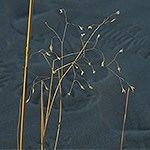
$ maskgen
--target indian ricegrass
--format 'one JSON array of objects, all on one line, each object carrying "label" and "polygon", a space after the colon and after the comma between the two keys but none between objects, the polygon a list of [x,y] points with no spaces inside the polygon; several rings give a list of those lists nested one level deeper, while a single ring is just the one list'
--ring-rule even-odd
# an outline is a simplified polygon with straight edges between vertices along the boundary
[{"label": "indian ricegrass", "polygon": [[[125,96],[129,97],[129,96],[128,92],[130,88],[134,93],[134,86],[133,86],[122,77],[118,74],[121,70],[121,68],[117,60],[118,55],[122,54],[124,49],[120,49],[118,52],[110,62],[106,62],[105,56],[104,55],[102,51],[97,49],[96,47],[98,42],[101,37],[101,36],[98,32],[97,36],[96,34],[99,30],[101,27],[109,23],[113,23],[116,19],[116,16],[120,14],[120,10],[111,15],[105,19],[99,24],[93,24],[88,26],[87,28],[92,31],[88,37],[87,36],[87,40],[84,40],[84,37],[88,35],[84,31],[83,33],[84,27],[82,26],[73,24],[69,22],[68,21],[67,14],[65,10],[66,9],[61,8],[59,11],[61,15],[64,15],[65,20],[65,24],[62,37],[58,34],[56,30],[51,27],[46,21],[45,24],[51,32],[52,31],[55,36],[51,38],[50,44],[49,46],[49,50],[42,49],[37,52],[31,54],[30,59],[34,55],[39,53],[40,54],[41,54],[49,66],[51,70],[51,75],[50,77],[46,77],[39,80],[38,79],[38,75],[35,79],[31,88],[30,93],[28,99],[25,100],[27,104],[30,101],[31,97],[35,90],[34,89],[35,85],[41,83],[41,149],[44,150],[44,141],[48,123],[57,94],[59,93],[59,112],[57,132],[55,141],[54,148],[56,150],[60,133],[60,129],[61,125],[63,105],[62,104],[62,82],[69,72],[72,70],[73,74],[73,80],[69,91],[68,92],[68,96],[71,95],[73,88],[75,83],[77,83],[82,90],[85,90],[85,88],[82,84],[77,78],[77,74],[78,74],[77,70],[79,70],[80,74],[87,85],[89,89],[93,90],[93,86],[83,77],[85,73],[83,68],[82,68],[80,64],[80,60],[83,59],[87,66],[88,66],[92,69],[92,73],[95,74],[96,72],[92,63],[86,55],[87,52],[93,51],[97,51],[101,54],[102,60],[100,64],[101,66],[106,68],[116,76],[119,80],[121,87],[121,89],[122,93],[126,93],[127,95]],[[64,56],[64,44],[66,36],[66,33],[69,25],[77,27],[81,31],[80,38],[81,45],[81,49],[77,52],[66,54]],[[60,43],[60,56],[56,53],[54,48],[53,41],[56,37]],[[43,91],[44,87],[48,92],[48,97],[47,101],[46,112],[44,116],[44,107],[43,102],[44,98]],[[124,128],[126,120],[126,119],[124,119],[121,139],[120,149],[122,149],[124,133]],[[113,70],[110,67],[114,62],[117,68],[117,73]],[[75,58],[69,62],[65,63],[65,61],[63,60],[70,58],[71,56],[75,56]],[[123,85],[123,81],[127,84],[128,88],[127,93]],[[57,83],[54,92],[51,91],[54,87],[54,80],[57,80]],[[49,86],[48,88],[44,81],[49,81]],[[96,37],[94,42],[93,43],[92,38],[96,35]],[[59,67],[57,66],[56,68],[56,62],[59,62]],[[125,111],[124,116],[124,118],[126,117],[127,111]],[[88,47],[89,44],[92,44],[92,47]],[[50,56],[53,55],[55,56],[55,58]],[[49,59],[50,57],[51,61],[50,63]],[[126,101],[128,100],[126,97]],[[22,147],[20,144],[20,148]],[[126,106],[127,108],[127,103]]]}]

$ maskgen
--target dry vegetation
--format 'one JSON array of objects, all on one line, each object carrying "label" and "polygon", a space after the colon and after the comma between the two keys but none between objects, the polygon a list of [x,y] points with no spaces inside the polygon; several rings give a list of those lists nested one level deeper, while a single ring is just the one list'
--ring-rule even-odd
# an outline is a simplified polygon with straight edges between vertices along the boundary
[{"label": "dry vegetation", "polygon": [[[23,149],[23,136],[25,119],[24,114],[25,116],[25,105],[30,102],[31,97],[35,92],[35,85],[41,84],[41,149],[44,150],[44,141],[48,123],[57,95],[59,95],[59,118],[58,122],[57,133],[54,148],[56,150],[59,138],[62,116],[62,95],[63,91],[62,90],[63,82],[62,82],[67,75],[70,71],[73,73],[73,78],[72,83],[68,92],[68,96],[71,95],[72,90],[74,86],[74,84],[78,84],[81,89],[86,90],[82,83],[78,80],[77,75],[78,73],[83,78],[89,89],[93,89],[94,88],[84,77],[85,72],[84,71],[83,66],[80,65],[82,59],[85,64],[91,68],[93,74],[97,73],[96,72],[92,63],[86,55],[92,51],[97,51],[100,55],[102,59],[100,63],[100,67],[106,68],[115,75],[118,79],[120,83],[122,93],[126,93],[126,102],[124,115],[124,119],[122,125],[122,133],[121,140],[120,149],[122,149],[124,137],[124,133],[127,113],[128,105],[129,93],[130,89],[134,93],[134,87],[122,77],[119,75],[121,68],[117,59],[118,56],[123,53],[123,49],[119,50],[117,54],[113,58],[110,62],[106,62],[105,56],[102,51],[96,48],[98,42],[101,36],[98,32],[101,27],[109,23],[113,23],[116,19],[120,12],[118,11],[104,19],[100,24],[92,24],[87,27],[89,33],[85,33],[83,26],[73,24],[68,21],[67,15],[65,9],[61,8],[59,12],[65,20],[65,24],[62,35],[58,35],[60,34],[46,22],[44,23],[48,28],[54,35],[51,40],[49,47],[49,50],[42,49],[36,52],[31,54],[30,59],[36,54],[41,54],[50,67],[51,72],[50,76],[42,79],[38,79],[38,75],[35,79],[32,86],[30,92],[30,94],[27,98],[26,90],[27,92],[27,78],[29,59],[29,47],[31,31],[32,14],[33,6],[33,1],[31,0],[30,1],[29,18],[27,39],[26,58],[26,62],[24,72],[24,83],[23,90],[22,103],[20,129],[20,141],[19,146],[20,150]],[[65,47],[64,45],[66,36],[67,29],[68,31],[68,26],[75,26],[80,32],[80,42],[81,48],[79,51],[72,53],[64,54]],[[44,108],[43,101],[44,97],[43,90],[45,89],[49,92],[48,96],[46,109]],[[56,38],[60,43],[60,52],[58,55],[55,50],[54,41]],[[115,64],[117,68],[115,71],[110,68],[111,64]],[[124,85],[125,83],[128,87],[127,94]],[[45,81],[49,81],[49,86],[46,85]],[[68,62],[68,58],[74,58]],[[54,86],[54,81],[58,84]],[[56,88],[53,93],[53,89]]]}]

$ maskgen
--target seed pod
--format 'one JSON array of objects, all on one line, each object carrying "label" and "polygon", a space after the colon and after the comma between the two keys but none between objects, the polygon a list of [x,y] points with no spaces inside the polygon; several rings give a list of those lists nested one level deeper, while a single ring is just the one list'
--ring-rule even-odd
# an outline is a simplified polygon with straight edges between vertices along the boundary
[{"label": "seed pod", "polygon": [[88,85],[89,89],[93,89],[94,88],[90,85]]},{"label": "seed pod", "polygon": [[123,47],[119,52],[119,53],[123,53]]},{"label": "seed pod", "polygon": [[120,13],[120,11],[118,11],[117,10],[116,15],[119,15]]},{"label": "seed pod", "polygon": [[105,67],[104,66],[105,61],[103,60],[101,64],[101,67]]},{"label": "seed pod", "polygon": [[92,26],[88,26],[88,29],[92,29],[93,27]]},{"label": "seed pod", "polygon": [[126,91],[123,87],[122,89],[122,93],[126,93]]},{"label": "seed pod", "polygon": [[79,26],[79,28],[81,31],[85,28],[83,26]]},{"label": "seed pod", "polygon": [[121,68],[119,67],[117,68],[118,72],[121,72]]},{"label": "seed pod", "polygon": [[82,32],[81,37],[84,37],[85,35],[85,33],[83,33]]},{"label": "seed pod", "polygon": [[53,49],[53,45],[51,43],[49,48],[51,52]]}]

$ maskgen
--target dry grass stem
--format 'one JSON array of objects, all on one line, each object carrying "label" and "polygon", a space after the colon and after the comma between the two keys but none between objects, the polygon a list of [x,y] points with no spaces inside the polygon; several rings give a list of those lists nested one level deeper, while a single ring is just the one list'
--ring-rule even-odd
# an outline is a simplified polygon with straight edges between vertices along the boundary
[{"label": "dry grass stem", "polygon": [[41,150],[44,150],[44,138],[43,134],[44,128],[44,94],[43,96],[44,84],[42,80],[41,82]]},{"label": "dry grass stem", "polygon": [[[54,150],[58,149],[57,148],[58,142],[60,131],[61,126],[62,114],[62,88],[60,85],[60,98],[59,103],[60,101],[59,108],[59,117],[57,131],[56,138],[54,146]],[[58,79],[60,79],[60,71],[58,71]]]},{"label": "dry grass stem", "polygon": [[28,25],[27,41],[26,42],[26,56],[25,60],[24,75],[23,87],[22,102],[21,118],[20,136],[20,148],[18,149],[22,150],[23,148],[23,136],[24,132],[25,116],[25,107],[26,101],[27,85],[27,78],[28,74],[29,58],[29,48],[30,44],[31,30],[32,20],[33,4],[33,0],[30,0],[29,10]]},{"label": "dry grass stem", "polygon": [[121,140],[120,146],[120,150],[122,150],[124,139],[125,126],[126,122],[127,114],[128,110],[128,106],[129,98],[130,89],[128,86],[127,94],[126,95],[125,108],[123,122],[122,127]]}]

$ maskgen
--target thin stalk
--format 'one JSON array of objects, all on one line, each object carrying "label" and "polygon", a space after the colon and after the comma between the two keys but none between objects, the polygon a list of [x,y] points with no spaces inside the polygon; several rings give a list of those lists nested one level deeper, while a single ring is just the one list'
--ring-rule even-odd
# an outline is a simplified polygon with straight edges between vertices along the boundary
[{"label": "thin stalk", "polygon": [[17,150],[19,150],[19,132],[20,126],[21,112],[21,102],[20,100],[19,109],[18,119],[17,130]]},{"label": "thin stalk", "polygon": [[30,42],[31,32],[32,20],[33,4],[33,0],[30,0],[29,10],[28,23],[28,30],[26,44],[26,56],[25,60],[24,75],[23,89],[22,100],[22,107],[21,120],[20,135],[20,150],[24,149],[23,148],[23,136],[24,132],[25,116],[25,105],[26,101],[27,85],[27,78],[28,74],[29,58],[29,48]]},{"label": "thin stalk", "polygon": [[[55,141],[54,150],[58,149],[57,148],[59,138],[61,125],[62,117],[62,89],[61,84],[59,90],[60,88],[60,102],[59,115],[58,125],[56,138]],[[58,71],[58,77],[60,81],[60,71]]]},{"label": "thin stalk", "polygon": [[[64,41],[62,41],[61,44],[61,58],[64,54]],[[61,77],[63,73],[63,67],[62,69],[64,61],[62,57],[61,62],[61,66],[60,64],[61,70]]]},{"label": "thin stalk", "polygon": [[[51,95],[52,95],[53,79],[54,79],[54,74],[53,74],[53,71],[54,71],[54,61],[52,62],[52,70],[51,71],[50,89],[49,89],[48,104],[47,104],[46,119],[45,119],[45,122],[46,122],[46,120],[48,120],[49,108],[50,107],[50,104],[51,103],[50,100],[51,100]],[[45,139],[45,131],[47,131],[44,128],[43,135]],[[46,126],[45,126],[46,129]],[[45,124],[47,124],[45,123]]]},{"label": "thin stalk", "polygon": [[45,121],[44,135],[45,135],[46,129],[48,122],[52,109],[56,96],[60,86],[62,82],[62,81],[67,74],[70,70],[72,68],[72,64],[65,72],[61,78],[60,79],[58,83],[52,98],[51,104],[49,108],[48,116]]},{"label": "thin stalk", "polygon": [[43,92],[43,88],[44,90],[43,85],[44,84],[42,80],[41,82],[41,150],[44,150],[44,138],[43,134],[44,128],[44,106],[43,102],[44,100],[43,95],[44,97]]},{"label": "thin stalk", "polygon": [[64,65],[60,67],[53,71],[56,72],[58,72],[56,71],[61,70],[66,67],[72,64],[70,63],[72,62],[65,64]]},{"label": "thin stalk", "polygon": [[46,114],[46,118],[49,110],[50,101],[52,93],[52,89],[54,76],[53,71],[54,73],[54,60],[52,63],[51,75],[50,84],[49,94],[48,99],[47,109]]},{"label": "thin stalk", "polygon": [[129,95],[130,91],[130,87],[129,86],[127,92],[126,96],[125,109],[123,121],[122,127],[121,140],[120,146],[120,150],[122,150],[124,139],[124,135],[126,120],[128,108]]},{"label": "thin stalk", "polygon": [[[62,66],[63,67],[64,62],[63,58],[64,54],[64,42],[66,34],[68,24],[66,15],[66,11],[65,13],[65,20],[66,22],[64,30],[62,39],[61,44],[61,58],[62,56],[61,63],[61,68]],[[64,75],[63,74],[63,68],[61,70],[61,72],[60,76]]]}]

